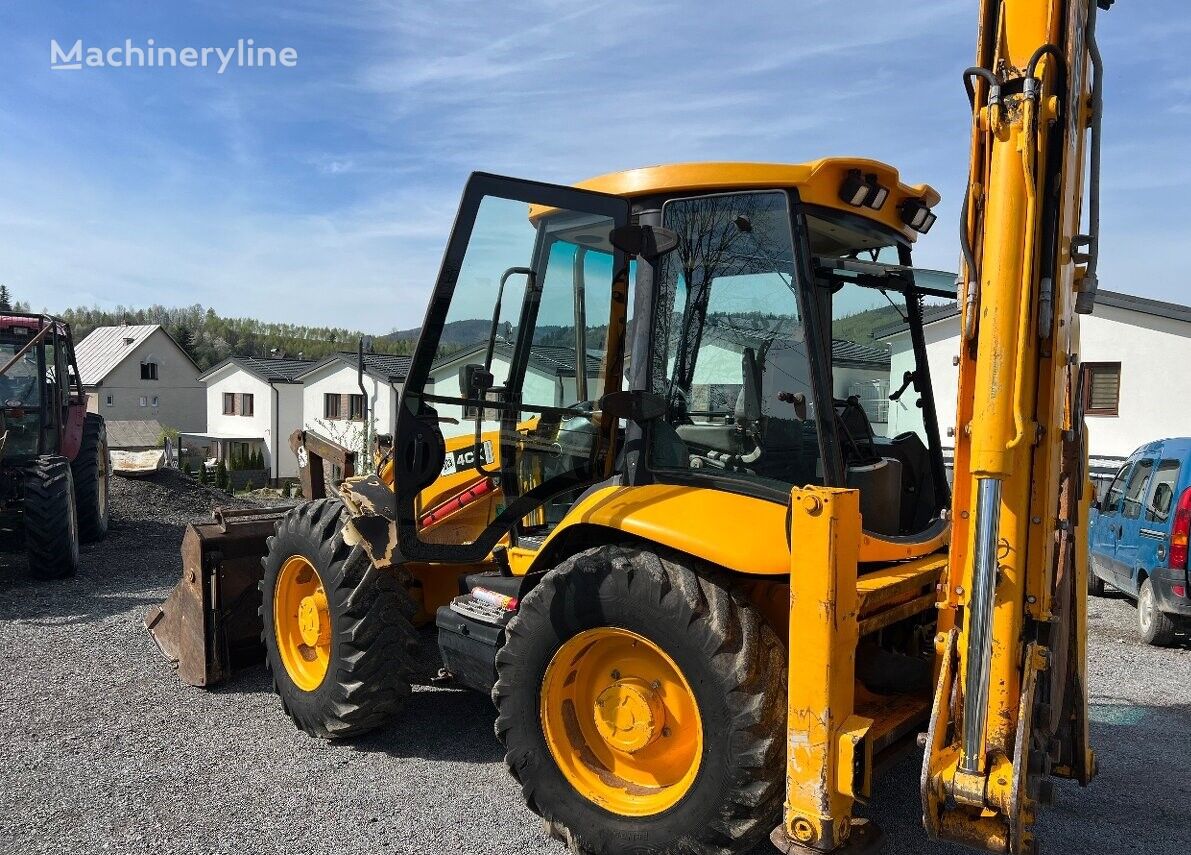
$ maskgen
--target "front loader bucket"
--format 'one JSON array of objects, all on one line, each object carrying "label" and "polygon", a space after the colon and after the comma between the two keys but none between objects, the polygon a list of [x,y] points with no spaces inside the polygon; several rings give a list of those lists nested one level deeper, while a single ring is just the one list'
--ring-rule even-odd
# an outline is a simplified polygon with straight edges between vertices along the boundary
[{"label": "front loader bucket", "polygon": [[263,573],[261,561],[267,551],[267,539],[287,509],[216,510],[213,521],[188,525],[182,543],[183,577],[163,604],[148,611],[144,623],[156,643],[187,684],[202,687],[213,686],[228,678],[235,670],[264,660],[261,638],[259,582]]}]

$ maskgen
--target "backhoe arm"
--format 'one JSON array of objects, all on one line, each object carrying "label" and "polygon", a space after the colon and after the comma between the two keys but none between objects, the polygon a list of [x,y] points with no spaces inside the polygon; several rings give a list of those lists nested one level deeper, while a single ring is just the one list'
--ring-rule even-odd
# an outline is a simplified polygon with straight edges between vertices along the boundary
[{"label": "backhoe arm", "polygon": [[[938,680],[922,773],[923,818],[931,834],[997,852],[1026,853],[1036,850],[1031,831],[1037,803],[1050,800],[1049,774],[1088,782],[1096,770],[1087,740],[1086,633],[1086,511],[1090,499],[1080,385],[1078,315],[1091,311],[1096,287],[1100,62],[1095,46],[1096,13],[1112,0],[985,0],[981,7],[977,64],[964,75],[973,104],[970,174],[961,225],[963,262],[952,547],[940,614]],[[1085,174],[1089,183],[1088,235],[1080,234]]]}]

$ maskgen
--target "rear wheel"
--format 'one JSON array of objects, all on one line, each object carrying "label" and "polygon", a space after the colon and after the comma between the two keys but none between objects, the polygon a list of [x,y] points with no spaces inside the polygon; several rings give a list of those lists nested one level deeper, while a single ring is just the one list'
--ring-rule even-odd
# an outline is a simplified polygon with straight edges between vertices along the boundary
[{"label": "rear wheel", "polygon": [[23,501],[23,522],[30,575],[40,579],[60,579],[75,575],[79,565],[79,530],[71,468],[66,458],[58,456],[44,456],[37,459],[26,472]]},{"label": "rear wheel", "polygon": [[785,661],[780,642],[749,603],[726,588],[709,568],[686,566],[686,559],[628,547],[606,546],[579,553],[551,571],[523,601],[497,656],[498,681],[492,693],[498,710],[497,733],[506,747],[506,761],[530,808],[542,816],[549,831],[584,853],[725,853],[746,851],[779,822],[784,777]]},{"label": "rear wheel", "polygon": [[109,522],[109,482],[110,464],[105,421],[101,416],[89,412],[85,417],[82,438],[78,454],[71,465],[74,482],[80,539],[84,542],[101,541],[107,534]]},{"label": "rear wheel", "polygon": [[345,543],[341,532],[348,515],[339,500],[325,499],[309,502],[292,510],[279,522],[263,564],[261,615],[266,656],[284,709],[298,727],[315,737],[336,738],[355,736],[382,726],[400,710],[410,691],[411,654],[417,637],[410,620],[416,610],[394,571],[373,571],[364,552]]},{"label": "rear wheel", "polygon": [[1146,643],[1156,646],[1168,646],[1174,642],[1176,629],[1175,625],[1171,618],[1159,609],[1152,581],[1148,578],[1142,582],[1139,591],[1137,606],[1139,630],[1142,638]]},{"label": "rear wheel", "polygon": [[1097,576],[1089,564],[1087,571],[1087,588],[1089,596],[1102,597],[1105,595],[1105,584],[1104,580]]}]

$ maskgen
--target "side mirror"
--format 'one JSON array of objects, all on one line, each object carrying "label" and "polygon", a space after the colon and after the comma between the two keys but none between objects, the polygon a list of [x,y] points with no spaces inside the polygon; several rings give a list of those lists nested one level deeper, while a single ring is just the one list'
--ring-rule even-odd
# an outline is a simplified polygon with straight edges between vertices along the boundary
[{"label": "side mirror", "polygon": [[460,384],[460,392],[462,397],[473,399],[482,398],[487,391],[493,387],[494,381],[494,375],[481,364],[467,364],[459,374]]},{"label": "side mirror", "polygon": [[679,241],[677,233],[672,230],[657,226],[637,225],[625,225],[613,229],[610,235],[610,241],[615,248],[631,256],[638,256],[649,261],[655,260],[677,248]]}]

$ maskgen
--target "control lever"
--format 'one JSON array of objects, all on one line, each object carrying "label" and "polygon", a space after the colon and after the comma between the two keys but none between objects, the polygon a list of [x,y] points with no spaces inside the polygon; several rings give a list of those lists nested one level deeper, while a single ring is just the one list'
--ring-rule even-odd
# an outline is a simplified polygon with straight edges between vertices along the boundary
[{"label": "control lever", "polygon": [[806,395],[803,393],[794,393],[783,391],[778,394],[779,401],[792,404],[794,406],[796,417],[804,422],[807,418],[807,410]]},{"label": "control lever", "polygon": [[903,383],[897,390],[888,396],[889,400],[894,402],[898,401],[911,384],[916,384],[916,371],[906,371],[903,375]]}]

